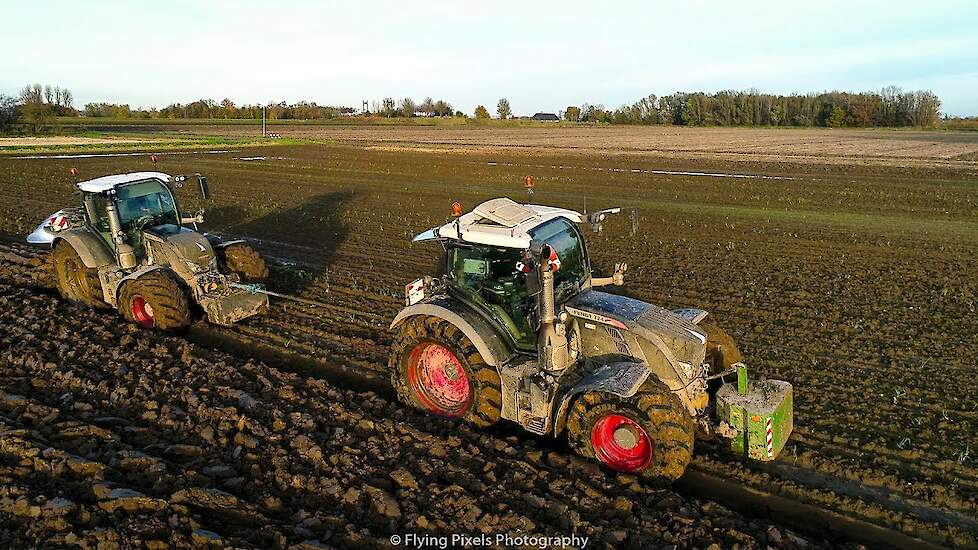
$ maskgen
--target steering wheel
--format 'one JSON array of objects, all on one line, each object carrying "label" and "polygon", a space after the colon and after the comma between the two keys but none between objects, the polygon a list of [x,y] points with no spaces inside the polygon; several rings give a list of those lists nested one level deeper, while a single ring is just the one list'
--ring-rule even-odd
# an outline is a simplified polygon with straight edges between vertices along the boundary
[{"label": "steering wheel", "polygon": [[139,216],[130,221],[130,226],[134,228],[143,228],[151,222],[155,220],[157,214],[145,214],[140,216]]}]

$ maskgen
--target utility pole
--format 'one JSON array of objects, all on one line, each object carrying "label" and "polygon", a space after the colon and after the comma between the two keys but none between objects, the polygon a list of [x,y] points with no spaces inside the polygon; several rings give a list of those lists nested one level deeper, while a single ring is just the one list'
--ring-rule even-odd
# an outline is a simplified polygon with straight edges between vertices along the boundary
[{"label": "utility pole", "polygon": [[262,105],[262,138],[266,137],[266,105]]}]

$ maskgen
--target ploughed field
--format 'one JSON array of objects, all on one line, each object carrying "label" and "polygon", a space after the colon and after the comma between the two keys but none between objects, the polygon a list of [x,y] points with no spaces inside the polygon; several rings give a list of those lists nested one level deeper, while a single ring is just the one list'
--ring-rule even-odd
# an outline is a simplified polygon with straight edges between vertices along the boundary
[{"label": "ploughed field", "polygon": [[[403,284],[432,270],[439,246],[410,244],[411,235],[447,220],[453,199],[468,209],[485,199],[506,195],[522,201],[521,177],[531,173],[537,180],[536,202],[577,209],[622,206],[626,211],[589,239],[593,265],[608,270],[615,261],[628,261],[627,293],[669,307],[691,306],[705,309],[738,340],[755,375],[789,380],[795,387],[795,431],[781,458],[773,464],[742,463],[715,445],[698,443],[693,469],[942,544],[973,547],[978,539],[978,394],[975,356],[978,231],[978,165],[968,157],[925,156],[912,161],[850,162],[850,150],[819,156],[817,140],[804,158],[702,155],[698,158],[589,150],[578,151],[485,146],[466,151],[436,150],[407,136],[398,147],[329,144],[264,147],[203,154],[162,155],[160,171],[208,174],[214,199],[206,214],[208,230],[253,238],[274,263],[272,288],[328,304],[322,308],[277,301],[269,315],[224,330],[195,326],[191,339],[230,346],[238,356],[278,357],[305,373],[356,371],[383,379],[390,336],[387,326],[402,304]],[[57,207],[77,202],[67,168],[75,165],[84,177],[152,168],[144,156],[70,159],[0,159],[0,229],[18,240]],[[1,276],[17,285],[44,284],[44,276],[24,271],[22,247],[7,246]],[[387,404],[379,412],[404,416],[414,424],[418,416]],[[199,207],[193,188],[181,190],[185,208]],[[851,134],[810,133],[809,140],[828,135],[837,142]],[[628,213],[637,208],[638,223],[634,237]],[[454,424],[424,423],[447,433]],[[518,435],[519,446],[535,439]]]},{"label": "ploughed field", "polygon": [[500,533],[543,540],[576,534],[588,538],[588,548],[688,545],[824,547],[828,544],[707,501],[645,486],[632,477],[607,474],[593,464],[525,438],[439,421],[370,392],[356,392],[194,344],[184,339],[142,331],[114,317],[61,302],[52,296],[0,283],[0,548],[167,548],[390,548],[394,536],[430,533],[484,534],[493,542]]}]

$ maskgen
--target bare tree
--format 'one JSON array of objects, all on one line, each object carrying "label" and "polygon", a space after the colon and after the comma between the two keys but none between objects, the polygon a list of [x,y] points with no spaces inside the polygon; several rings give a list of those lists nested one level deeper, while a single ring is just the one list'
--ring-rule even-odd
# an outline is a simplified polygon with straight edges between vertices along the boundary
[{"label": "bare tree", "polygon": [[417,109],[415,102],[411,98],[407,97],[401,100],[400,105],[401,116],[408,117],[413,117]]},{"label": "bare tree", "polygon": [[21,90],[20,95],[21,103],[26,104],[38,104],[43,103],[43,90],[40,84],[35,84],[26,86]]},{"label": "bare tree", "polygon": [[423,101],[418,107],[419,111],[423,113],[428,116],[435,116],[435,105],[434,100],[430,97],[426,97]]}]

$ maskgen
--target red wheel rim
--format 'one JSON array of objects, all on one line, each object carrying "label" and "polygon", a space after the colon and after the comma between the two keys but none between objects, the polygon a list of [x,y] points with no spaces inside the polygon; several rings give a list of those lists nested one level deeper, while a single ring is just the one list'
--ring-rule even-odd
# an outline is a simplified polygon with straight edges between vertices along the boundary
[{"label": "red wheel rim", "polygon": [[599,419],[595,424],[591,433],[591,442],[596,455],[599,460],[610,468],[618,471],[631,473],[643,471],[651,464],[653,456],[653,445],[651,439],[643,427],[630,418],[619,414],[610,414]]},{"label": "red wheel rim", "polygon": [[455,355],[448,347],[434,343],[423,343],[414,348],[409,359],[407,371],[408,382],[414,394],[422,405],[431,412],[437,415],[447,417],[460,417],[468,410],[472,400],[472,394],[467,374]]},{"label": "red wheel rim", "polygon": [[153,328],[155,325],[155,319],[152,307],[141,295],[136,295],[131,299],[130,309],[134,319],[141,326],[145,328]]}]

